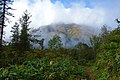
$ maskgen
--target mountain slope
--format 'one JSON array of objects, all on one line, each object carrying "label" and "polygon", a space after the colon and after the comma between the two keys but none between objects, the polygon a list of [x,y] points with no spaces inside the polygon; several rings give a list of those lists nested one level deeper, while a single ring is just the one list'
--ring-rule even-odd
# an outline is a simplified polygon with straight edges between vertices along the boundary
[{"label": "mountain slope", "polygon": [[45,44],[47,47],[47,42],[56,34],[60,36],[62,41],[63,45],[68,47],[72,47],[78,43],[79,41],[80,43],[80,41],[88,44],[88,40],[90,36],[93,36],[91,35],[95,33],[93,32],[94,30],[89,27],[83,26],[76,24],[73,23],[69,24],[59,23],[57,24],[53,24],[39,27],[37,30],[36,34],[40,34],[42,39],[43,37],[45,40]]}]

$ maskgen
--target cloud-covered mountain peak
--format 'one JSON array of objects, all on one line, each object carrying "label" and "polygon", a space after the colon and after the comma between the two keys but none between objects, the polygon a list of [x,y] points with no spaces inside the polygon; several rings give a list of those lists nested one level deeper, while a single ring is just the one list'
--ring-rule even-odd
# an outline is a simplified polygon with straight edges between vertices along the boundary
[{"label": "cloud-covered mountain peak", "polygon": [[60,36],[63,44],[65,45],[63,46],[73,46],[79,42],[80,42],[80,41],[88,44],[88,40],[89,38],[93,33],[93,29],[92,29],[89,27],[73,23],[68,24],[60,23],[55,23],[57,24],[53,24],[39,27],[37,30],[38,30],[36,33],[41,35],[42,36],[40,37],[45,39],[45,45],[47,45],[48,41],[56,34]]}]

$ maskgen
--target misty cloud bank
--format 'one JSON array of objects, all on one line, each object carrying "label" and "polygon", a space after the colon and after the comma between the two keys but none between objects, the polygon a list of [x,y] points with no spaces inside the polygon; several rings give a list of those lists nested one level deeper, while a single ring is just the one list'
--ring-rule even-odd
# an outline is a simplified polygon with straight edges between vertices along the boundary
[{"label": "misty cloud bank", "polygon": [[40,35],[40,37],[35,37],[38,39],[45,39],[44,43],[44,47],[45,45],[47,48],[48,44],[48,41],[53,38],[53,36],[57,34],[60,38],[62,42],[64,48],[65,47],[73,47],[77,44],[79,43],[77,42],[82,42],[88,44],[89,46],[89,37],[91,37],[94,33],[95,35],[93,28],[92,29],[84,25],[80,25],[72,23],[70,24],[58,23],[60,24],[56,23],[58,24],[53,24],[40,27],[36,29],[33,29],[34,32],[31,34],[36,35]]},{"label": "misty cloud bank", "polygon": [[17,9],[16,10],[11,12],[14,13],[15,17],[16,18],[11,19],[12,21],[12,22],[5,30],[7,35],[4,37],[9,38],[10,34],[11,27],[14,23],[14,22],[20,18],[23,12],[27,9],[32,15],[31,22],[32,20],[31,26],[30,24],[31,29],[32,27],[37,28],[41,26],[47,25],[55,23],[64,23],[66,24],[73,23],[81,25],[85,25],[89,27],[90,28],[92,28],[96,31],[94,32],[99,32],[101,26],[105,24],[110,25],[110,27],[115,27],[115,24],[114,19],[116,18],[120,18],[120,14],[119,16],[120,10],[120,4],[119,6],[120,1],[119,0],[113,1],[115,0],[112,0],[108,2],[108,0],[105,2],[101,2],[101,3],[94,0],[91,3],[93,7],[92,8],[88,7],[86,7],[87,4],[83,1],[85,0],[80,0],[78,3],[74,2],[71,3],[71,6],[66,8],[65,5],[58,0],[57,1],[53,3],[49,0],[15,0],[14,5],[13,3],[13,8]]}]

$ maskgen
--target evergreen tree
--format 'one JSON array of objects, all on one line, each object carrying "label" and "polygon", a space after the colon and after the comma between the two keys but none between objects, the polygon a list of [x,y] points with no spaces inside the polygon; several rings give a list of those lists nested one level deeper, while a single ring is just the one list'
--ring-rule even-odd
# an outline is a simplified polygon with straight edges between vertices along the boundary
[{"label": "evergreen tree", "polygon": [[40,39],[35,39],[35,37],[33,42],[39,44],[40,49],[43,50],[44,48],[44,44],[43,46],[44,42],[44,38]]},{"label": "evergreen tree", "polygon": [[62,46],[62,44],[59,36],[58,35],[54,35],[54,36],[48,43],[49,48],[53,50],[54,49],[60,49]]},{"label": "evergreen tree", "polygon": [[21,19],[20,17],[20,26],[22,27],[20,35],[20,47],[21,51],[26,51],[30,49],[30,36],[29,32],[30,28],[29,30],[29,23],[30,25],[31,21],[29,21],[31,17],[30,12],[29,14],[27,10],[26,10],[23,15]]},{"label": "evergreen tree", "polygon": [[12,41],[11,39],[12,42],[12,45],[16,47],[20,46],[19,45],[19,25],[16,21],[15,24],[12,28],[11,32],[13,33],[11,37],[12,37]]},{"label": "evergreen tree", "polygon": [[96,52],[99,47],[100,39],[100,37],[96,35],[92,35],[94,36],[90,37],[89,42],[90,40],[90,45],[93,49],[95,52]]},{"label": "evergreen tree", "polygon": [[41,35],[40,33],[39,35],[40,28],[36,29],[32,29],[30,32],[31,36],[30,41],[34,44],[38,44],[41,50],[45,49],[44,48],[44,38],[40,39]]},{"label": "evergreen tree", "polygon": [[13,3],[13,0],[0,0],[0,46],[2,46],[3,36],[3,32],[5,31],[3,31],[5,24],[5,20],[9,20],[8,21],[10,20],[6,17],[6,15],[10,16],[14,16],[9,12],[7,11],[12,9],[13,8],[9,7],[10,6],[8,5]]},{"label": "evergreen tree", "polygon": [[101,28],[100,39],[101,44],[102,43],[106,43],[108,40],[108,36],[110,32],[109,30],[108,32],[108,29],[106,25],[102,25],[104,26]]}]

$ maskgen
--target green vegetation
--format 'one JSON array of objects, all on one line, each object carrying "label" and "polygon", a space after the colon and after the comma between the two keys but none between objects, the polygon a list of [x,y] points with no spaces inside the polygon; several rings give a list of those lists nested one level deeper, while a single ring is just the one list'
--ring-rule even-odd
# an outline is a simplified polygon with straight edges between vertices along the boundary
[{"label": "green vegetation", "polygon": [[29,21],[31,16],[30,13],[26,12],[28,11],[26,10],[23,15],[21,19],[20,17],[20,24],[22,28],[21,31],[20,38],[19,36],[20,42],[20,49],[21,51],[25,51],[30,49],[30,42],[29,37],[30,39],[30,34],[28,33],[29,29],[30,28],[28,28],[30,23],[32,22],[30,21]]},{"label": "green vegetation", "polygon": [[62,44],[59,36],[57,35],[56,35],[52,38],[54,39],[49,40],[48,45],[51,50],[60,49],[62,46]]},{"label": "green vegetation", "polygon": [[0,79],[5,80],[5,79],[12,80],[24,79],[27,80],[31,79],[34,80],[72,80],[77,78],[78,77],[83,75],[83,71],[84,72],[82,67],[77,64],[79,63],[75,63],[77,62],[72,60],[73,59],[68,58],[64,58],[56,57],[58,58],[42,57],[44,58],[32,60],[26,61],[21,65],[12,65],[6,68],[1,68],[0,71]]},{"label": "green vegetation", "polygon": [[105,80],[119,80],[120,78],[120,45],[119,47],[120,43],[120,36],[119,31],[120,33],[120,29],[119,27],[114,30],[110,32],[107,35],[105,43],[103,42],[98,46],[100,46],[99,48],[99,52],[98,52],[96,57],[96,61],[93,67],[93,72],[95,72],[97,76],[96,75],[96,79]]},{"label": "green vegetation", "polygon": [[12,7],[9,6],[13,3],[13,0],[0,0],[0,54],[2,51],[2,47],[4,46],[2,46],[4,39],[3,41],[4,37],[4,28],[6,25],[5,26],[5,21],[11,22],[10,21],[8,17],[9,16],[15,17],[13,15],[9,10],[13,10]]},{"label": "green vegetation", "polygon": [[[63,47],[63,44],[61,40],[60,36],[56,35],[52,36],[54,37],[48,41],[48,48],[47,48],[43,45],[44,41],[44,39],[40,39],[40,40],[34,36],[30,33],[29,25],[31,22],[29,20],[31,16],[26,10],[23,15],[20,19],[18,23],[14,23],[16,24],[12,27],[11,33],[12,31],[11,42],[7,45],[3,45],[2,48],[0,56],[0,80],[30,80],[28,79],[35,80],[78,80],[85,79],[90,80],[88,79],[95,80],[120,80],[120,27],[117,28],[111,31],[106,30],[108,29],[104,25],[99,35],[93,35],[89,40],[90,45],[80,42],[72,48],[67,48]],[[29,43],[33,43],[31,42],[39,44],[39,48],[33,48],[33,46]],[[19,27],[21,27],[21,30],[19,30]],[[33,30],[34,33],[37,30]]]}]

